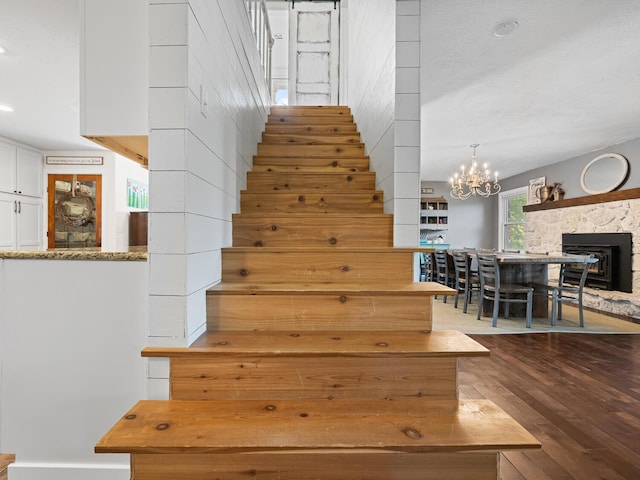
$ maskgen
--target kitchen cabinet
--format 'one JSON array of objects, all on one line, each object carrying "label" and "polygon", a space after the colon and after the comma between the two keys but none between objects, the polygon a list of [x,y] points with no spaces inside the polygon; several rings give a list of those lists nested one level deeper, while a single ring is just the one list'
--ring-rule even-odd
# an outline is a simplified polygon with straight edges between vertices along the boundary
[{"label": "kitchen cabinet", "polygon": [[43,173],[41,152],[8,142],[0,141],[0,250],[36,250],[42,248],[42,177]]},{"label": "kitchen cabinet", "polygon": [[41,250],[42,214],[42,199],[12,194],[0,193],[0,250]]},{"label": "kitchen cabinet", "polygon": [[6,142],[0,142],[0,192],[42,198],[42,156],[41,152]]}]

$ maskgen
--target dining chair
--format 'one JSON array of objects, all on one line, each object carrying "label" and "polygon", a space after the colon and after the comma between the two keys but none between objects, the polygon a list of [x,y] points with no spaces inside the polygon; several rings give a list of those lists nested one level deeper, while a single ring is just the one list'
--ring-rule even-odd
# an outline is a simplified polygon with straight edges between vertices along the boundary
[{"label": "dining chair", "polygon": [[513,303],[526,304],[526,327],[531,328],[532,321],[533,299],[533,287],[528,286],[502,283],[500,277],[500,272],[496,254],[485,254],[477,253],[478,271],[480,279],[480,292],[478,298],[478,308],[477,319],[480,320],[483,308],[484,300],[488,300],[493,301],[493,321],[492,326],[496,328],[500,303],[504,303],[504,317],[509,318],[509,305]]},{"label": "dining chair", "polygon": [[471,300],[474,290],[479,291],[480,287],[480,281],[479,276],[471,271],[471,259],[467,251],[459,250],[455,250],[451,252],[455,271],[455,286],[456,292],[454,304],[454,308],[458,308],[459,296],[462,292],[464,296],[463,313],[467,313],[468,305]]},{"label": "dining chair", "polygon": [[[541,285],[546,289],[546,293],[551,296],[552,307],[551,316],[551,325],[555,326],[558,319],[562,320],[562,306],[563,302],[576,303],[579,311],[579,323],[580,327],[584,327],[583,303],[583,292],[589,270],[592,263],[564,263],[560,265],[559,277],[557,285]],[[569,272],[575,272],[572,278],[579,276],[578,283],[567,283],[565,274]],[[590,258],[595,258],[592,254]]]},{"label": "dining chair", "polygon": [[[446,250],[435,250],[434,254],[436,266],[434,274],[434,281],[453,288],[455,284],[455,274],[449,270],[448,254]],[[447,303],[447,296],[443,294],[443,303]]]}]

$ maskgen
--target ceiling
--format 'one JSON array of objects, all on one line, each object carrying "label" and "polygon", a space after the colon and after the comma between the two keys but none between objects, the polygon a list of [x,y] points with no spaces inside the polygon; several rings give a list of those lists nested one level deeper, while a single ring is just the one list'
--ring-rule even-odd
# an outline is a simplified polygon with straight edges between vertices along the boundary
[{"label": "ceiling", "polygon": [[[448,180],[452,172],[471,155],[470,143],[479,143],[478,159],[506,177],[640,137],[640,2],[636,0],[423,0],[422,87],[422,142],[423,180]],[[101,147],[79,136],[79,73],[78,0],[1,0],[0,45],[7,48],[7,53],[0,56],[0,104],[10,104],[16,111],[9,113],[0,111],[0,135],[45,150],[87,150]],[[495,26],[507,20],[516,20],[519,26],[510,34],[499,38],[492,33]]]},{"label": "ceiling", "polygon": [[[423,5],[422,80],[422,180],[448,180],[455,168],[471,158],[470,144],[480,144],[477,150],[479,163],[488,162],[491,170],[497,170],[503,178],[640,137],[640,2],[636,0],[456,0],[452,1],[424,0]],[[518,27],[509,35],[498,37],[492,33],[496,25],[515,18]]]}]

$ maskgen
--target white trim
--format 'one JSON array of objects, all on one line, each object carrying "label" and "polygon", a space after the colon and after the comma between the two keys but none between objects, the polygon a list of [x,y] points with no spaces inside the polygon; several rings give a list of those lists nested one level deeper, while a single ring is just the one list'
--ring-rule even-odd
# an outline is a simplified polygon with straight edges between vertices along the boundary
[{"label": "white trim", "polygon": [[498,195],[498,249],[500,250],[504,249],[504,234],[503,230],[505,222],[505,200],[508,198],[523,195],[528,196],[529,190],[529,186],[525,186],[517,188],[506,191],[501,191]]},{"label": "white trim", "polygon": [[9,465],[8,470],[9,477],[14,480],[84,480],[88,479],[95,480],[129,480],[130,476],[130,468],[129,464],[94,464],[40,463],[17,462]]}]

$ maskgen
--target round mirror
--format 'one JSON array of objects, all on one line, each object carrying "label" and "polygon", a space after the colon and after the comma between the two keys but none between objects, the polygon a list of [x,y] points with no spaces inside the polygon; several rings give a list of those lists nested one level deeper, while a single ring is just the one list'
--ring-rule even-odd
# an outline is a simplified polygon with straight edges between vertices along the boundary
[{"label": "round mirror", "polygon": [[585,167],[582,172],[580,180],[582,188],[588,193],[593,194],[607,193],[616,189],[626,180],[628,174],[629,168],[628,160],[623,156],[615,153],[608,153],[599,156],[590,161]]}]

